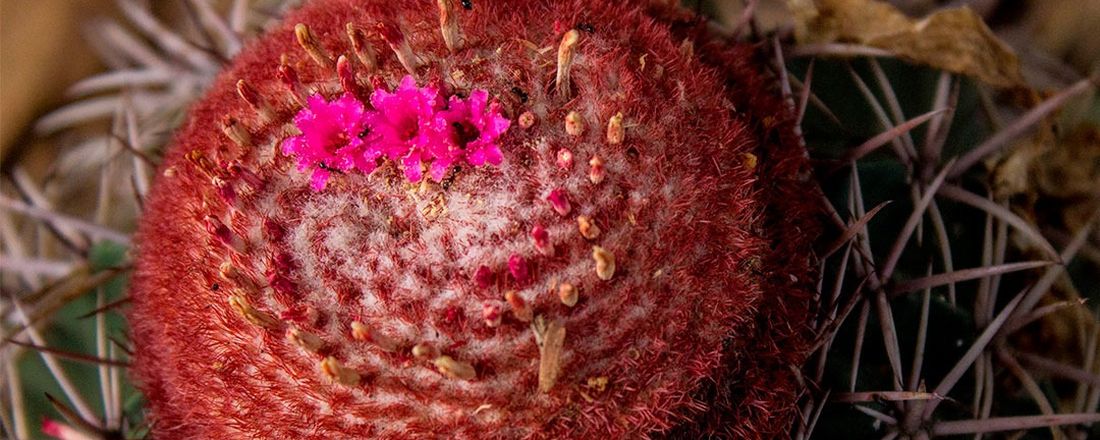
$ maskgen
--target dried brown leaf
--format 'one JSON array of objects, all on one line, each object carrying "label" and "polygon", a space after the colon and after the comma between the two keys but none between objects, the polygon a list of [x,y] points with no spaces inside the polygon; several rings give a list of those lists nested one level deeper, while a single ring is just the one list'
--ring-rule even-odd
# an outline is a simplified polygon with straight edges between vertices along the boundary
[{"label": "dried brown leaf", "polygon": [[1011,48],[997,38],[980,17],[968,8],[943,9],[919,20],[911,19],[890,4],[874,0],[788,0],[788,5],[796,19],[796,35],[801,43],[856,43],[886,50],[904,59],[952,72],[972,76],[984,82],[1001,87],[1013,87],[1023,84],[1018,60]]},{"label": "dried brown leaf", "polygon": [[548,393],[553,387],[556,382],[561,370],[561,358],[566,332],[564,327],[559,320],[547,321],[540,315],[532,324],[537,344],[540,352],[539,375],[539,390],[544,393]]}]

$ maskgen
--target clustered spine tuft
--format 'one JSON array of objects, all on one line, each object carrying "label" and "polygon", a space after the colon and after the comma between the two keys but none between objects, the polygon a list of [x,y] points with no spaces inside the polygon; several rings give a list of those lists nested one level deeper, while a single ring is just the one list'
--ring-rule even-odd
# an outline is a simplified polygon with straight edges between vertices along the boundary
[{"label": "clustered spine tuft", "polygon": [[134,372],[150,402],[154,434],[168,438],[433,438],[446,435],[462,438],[627,438],[682,432],[730,436],[777,433],[793,414],[794,384],[788,364],[802,355],[814,263],[810,253],[812,188],[787,112],[769,90],[746,47],[730,51],[709,42],[699,26],[670,8],[612,2],[482,1],[469,6],[443,0],[429,11],[413,0],[314,0],[243,52],[193,111],[168,154],[139,232],[131,323],[136,347]]}]

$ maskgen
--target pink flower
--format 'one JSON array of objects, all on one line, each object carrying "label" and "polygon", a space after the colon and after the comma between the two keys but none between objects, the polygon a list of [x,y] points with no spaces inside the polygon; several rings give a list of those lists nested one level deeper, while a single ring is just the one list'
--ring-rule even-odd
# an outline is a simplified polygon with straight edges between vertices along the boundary
[{"label": "pink flower", "polygon": [[282,150],[285,155],[297,156],[299,172],[312,169],[311,186],[314,191],[323,190],[332,170],[346,171],[354,167],[362,168],[371,164],[364,163],[361,152],[363,141],[360,136],[366,126],[364,105],[352,95],[346,94],[330,103],[320,95],[314,95],[309,98],[307,107],[302,109],[294,118],[295,125],[303,134],[286,139],[282,144]]},{"label": "pink flower", "polygon": [[299,170],[311,170],[311,185],[314,190],[322,190],[331,172],[355,169],[365,173],[373,173],[381,159],[388,159],[399,163],[408,181],[417,182],[422,178],[422,163],[430,163],[430,175],[435,180],[440,182],[451,166],[458,162],[478,166],[485,164],[498,165],[504,160],[497,142],[511,122],[500,114],[499,103],[488,103],[488,92],[475,89],[467,99],[452,97],[447,109],[443,108],[444,101],[435,87],[417,87],[414,77],[406,76],[392,93],[380,88],[371,95],[370,103],[373,109],[369,110],[350,93],[328,103],[321,95],[310,96],[307,108],[301,110],[293,121],[303,134],[286,139],[281,146],[284,154],[297,156]]},{"label": "pink flower", "polygon": [[510,127],[510,121],[501,115],[499,104],[495,102],[487,105],[488,93],[483,90],[474,90],[467,99],[451,97],[448,109],[440,113],[443,122],[434,124],[433,128],[442,129],[446,135],[441,137],[447,142],[433,145],[437,148],[431,152],[434,159],[431,169],[432,178],[439,182],[453,163],[462,161],[474,166],[480,166],[486,163],[497,166],[502,162],[503,158],[497,140]]},{"label": "pink flower", "polygon": [[417,88],[414,77],[406,76],[393,93],[378,88],[371,97],[371,103],[375,110],[367,114],[367,119],[370,130],[367,140],[368,146],[364,153],[364,160],[371,161],[383,156],[395,161],[400,161],[406,177],[413,182],[419,181],[421,177],[421,162],[432,158],[430,152],[438,150],[441,143],[445,142],[437,128],[436,113],[442,108],[443,102],[437,89],[430,87]]}]

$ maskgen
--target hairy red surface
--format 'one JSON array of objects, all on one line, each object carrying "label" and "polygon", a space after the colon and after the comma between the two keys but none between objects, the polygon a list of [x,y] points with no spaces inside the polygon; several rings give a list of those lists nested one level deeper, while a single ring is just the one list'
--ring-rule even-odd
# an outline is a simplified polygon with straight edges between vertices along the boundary
[{"label": "hairy red surface", "polygon": [[[782,435],[792,419],[798,388],[793,371],[804,358],[816,275],[811,243],[816,237],[817,193],[791,118],[751,47],[730,47],[709,40],[697,22],[662,7],[587,1],[473,1],[471,10],[444,0],[446,14],[422,1],[319,0],[308,3],[243,51],[193,110],[168,153],[139,230],[130,324],[136,349],[133,372],[149,401],[153,431],[157,438],[622,438],[712,435],[753,439]],[[458,96],[486,89],[513,123],[498,141],[505,159],[499,167],[456,168],[439,183],[409,184],[400,169],[388,161],[371,174],[333,173],[323,191],[310,190],[310,176],[278,151],[281,142],[296,133],[292,119],[308,94],[336,97],[347,91],[366,101],[371,89],[391,90],[410,71],[424,84]],[[310,28],[302,46],[294,35],[298,22]]]}]

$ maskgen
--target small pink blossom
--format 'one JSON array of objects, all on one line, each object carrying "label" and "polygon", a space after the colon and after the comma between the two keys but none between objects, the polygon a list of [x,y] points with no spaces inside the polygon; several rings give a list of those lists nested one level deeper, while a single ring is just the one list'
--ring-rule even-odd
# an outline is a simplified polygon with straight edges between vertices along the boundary
[{"label": "small pink blossom", "polygon": [[571,205],[567,194],[564,189],[559,188],[551,191],[546,199],[557,213],[563,216],[568,215],[571,210]]},{"label": "small pink blossom", "polygon": [[444,102],[436,88],[430,87],[417,88],[414,77],[406,76],[398,87],[392,93],[380,88],[375,90],[371,97],[371,103],[375,110],[366,114],[370,132],[367,139],[368,146],[365,152],[365,160],[372,161],[383,156],[400,163],[408,180],[414,182],[421,180],[421,162],[432,158],[431,152],[439,150],[446,141],[438,128],[431,125],[438,124],[436,116]]},{"label": "small pink blossom", "polygon": [[527,261],[523,256],[516,254],[512,254],[508,260],[508,265],[509,271],[514,279],[521,284],[525,283],[529,277],[529,270]]},{"label": "small pink blossom", "polygon": [[550,245],[549,240],[549,233],[542,225],[536,224],[531,231],[531,236],[534,242],[535,246],[539,251],[544,253],[548,250]]},{"label": "small pink blossom", "polygon": [[479,266],[474,275],[474,279],[478,287],[484,290],[491,286],[495,280],[495,276],[492,270],[486,266],[483,265]]},{"label": "small pink blossom", "polygon": [[360,136],[366,126],[364,105],[351,94],[346,94],[335,100],[328,103],[321,95],[313,95],[308,100],[307,107],[302,109],[294,118],[295,125],[303,134],[286,139],[282,144],[283,154],[297,156],[299,171],[312,170],[311,179],[311,188],[316,191],[323,190],[332,170],[346,171],[355,167],[367,165],[360,160],[363,141]]},{"label": "small pink blossom", "polygon": [[433,161],[431,169],[432,178],[438,181],[442,179],[446,172],[453,163],[462,161],[474,166],[480,166],[487,163],[498,167],[503,159],[497,140],[509,127],[511,121],[501,115],[499,103],[488,103],[488,92],[481,90],[473,90],[467,100],[452,96],[447,110],[439,113],[444,122],[442,127],[448,135],[443,138],[449,141],[444,144],[434,144],[438,148],[432,151]]}]

